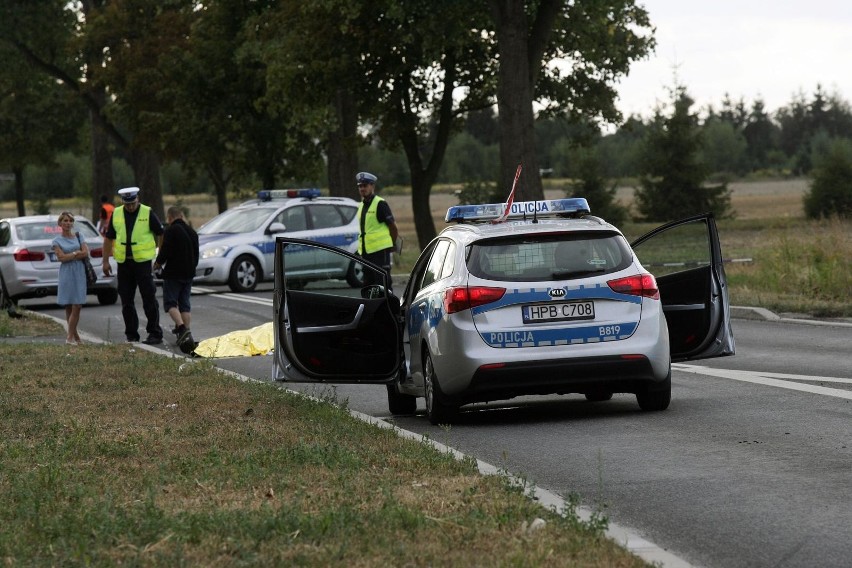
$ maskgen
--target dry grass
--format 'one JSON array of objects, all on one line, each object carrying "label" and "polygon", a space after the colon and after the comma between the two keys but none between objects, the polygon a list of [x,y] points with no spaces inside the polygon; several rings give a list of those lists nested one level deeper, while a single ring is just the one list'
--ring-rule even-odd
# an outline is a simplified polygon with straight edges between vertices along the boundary
[{"label": "dry grass", "polygon": [[[243,383],[221,374],[207,362],[187,363],[126,346],[0,345],[0,524],[0,558],[7,565],[106,565],[399,566],[644,566],[642,562],[601,536],[599,529],[543,510],[516,488],[508,486],[501,478],[479,476],[472,461],[460,462],[431,448],[356,420],[336,405],[306,399],[264,384]],[[545,528],[531,533],[523,527],[538,516],[548,520]]]},{"label": "dry grass", "polygon": [[[782,312],[798,312],[821,316],[852,317],[852,302],[848,301],[852,279],[852,263],[841,261],[852,257],[849,236],[852,232],[852,220],[828,222],[811,221],[804,218],[802,199],[810,183],[804,178],[730,183],[735,219],[719,221],[723,257],[730,259],[753,259],[750,263],[728,265],[731,299],[735,305],[755,305]],[[409,191],[405,188],[393,187],[383,193],[391,206],[406,244],[401,260],[393,270],[398,274],[407,274],[419,253]],[[448,207],[457,204],[456,186],[436,186],[432,191],[430,204],[435,227],[439,232],[445,225],[443,218]],[[216,214],[215,202],[211,196],[192,195],[180,198],[190,211],[190,221],[197,227]],[[638,237],[655,225],[629,223],[622,228],[629,239]],[[547,180],[546,197],[553,198],[564,196],[564,183],[559,180]],[[627,207],[633,206],[633,187],[626,185],[619,188],[616,198]],[[61,208],[86,213],[87,205],[63,202],[54,204],[57,211]],[[0,216],[14,213],[13,203],[0,204]],[[839,264],[825,261],[840,258]],[[779,256],[778,250],[788,251]]]}]

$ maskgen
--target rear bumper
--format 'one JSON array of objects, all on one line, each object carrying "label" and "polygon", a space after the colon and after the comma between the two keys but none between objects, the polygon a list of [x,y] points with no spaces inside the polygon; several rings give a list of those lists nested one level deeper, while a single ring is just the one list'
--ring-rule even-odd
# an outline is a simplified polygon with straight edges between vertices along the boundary
[{"label": "rear bumper", "polygon": [[527,395],[610,392],[621,392],[634,393],[653,388],[655,384],[664,382],[665,378],[656,377],[649,358],[642,356],[602,356],[568,360],[564,359],[508,363],[498,366],[483,366],[476,370],[469,386],[454,402],[461,404],[510,398]]}]

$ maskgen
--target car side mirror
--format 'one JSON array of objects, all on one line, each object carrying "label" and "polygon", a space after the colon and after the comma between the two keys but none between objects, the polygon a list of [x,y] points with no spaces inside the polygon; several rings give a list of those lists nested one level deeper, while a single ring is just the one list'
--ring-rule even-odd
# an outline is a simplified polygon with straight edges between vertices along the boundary
[{"label": "car side mirror", "polygon": [[279,222],[274,222],[269,226],[268,231],[270,233],[281,233],[286,231],[286,228],[284,224]]}]

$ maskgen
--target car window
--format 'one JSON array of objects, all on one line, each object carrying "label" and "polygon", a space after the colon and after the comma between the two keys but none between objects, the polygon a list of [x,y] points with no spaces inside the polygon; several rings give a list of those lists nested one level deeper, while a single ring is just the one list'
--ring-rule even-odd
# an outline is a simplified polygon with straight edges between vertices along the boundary
[{"label": "car window", "polygon": [[341,215],[335,206],[328,204],[313,204],[308,207],[310,214],[313,229],[322,229],[338,227],[344,224]]},{"label": "car window", "polygon": [[449,242],[449,246],[447,250],[446,256],[441,272],[439,279],[443,279],[451,276],[454,270],[455,262],[455,252],[456,246],[454,242]]},{"label": "car window", "polygon": [[15,230],[18,240],[28,241],[39,240],[51,240],[58,235],[62,233],[62,228],[54,221],[42,222],[24,223],[16,225]]},{"label": "car window", "polygon": [[11,234],[10,228],[8,222],[0,223],[0,246],[7,246],[10,240]]},{"label": "car window", "polygon": [[307,229],[307,221],[305,217],[306,209],[304,206],[294,206],[281,211],[276,217],[275,221],[283,224],[288,232],[303,231]]},{"label": "car window", "polygon": [[244,233],[254,231],[261,227],[268,218],[278,207],[251,207],[228,210],[213,218],[198,229],[198,234],[233,233]]},{"label": "car window", "polygon": [[657,277],[692,269],[697,267],[711,265],[712,253],[706,219],[699,219],[692,222],[681,224],[671,228],[636,246],[634,250],[641,264]]},{"label": "car window", "polygon": [[440,240],[436,246],[424,273],[420,288],[422,289],[440,279],[450,242],[445,240]]},{"label": "car window", "polygon": [[357,211],[357,207],[337,206],[338,209],[343,219],[343,224],[349,224],[355,216]]},{"label": "car window", "polygon": [[468,261],[468,270],[475,276],[489,280],[520,281],[555,280],[579,278],[621,270],[630,264],[632,255],[627,244],[619,233],[591,232],[559,235],[513,237],[506,239],[496,239],[480,241],[472,245]]}]

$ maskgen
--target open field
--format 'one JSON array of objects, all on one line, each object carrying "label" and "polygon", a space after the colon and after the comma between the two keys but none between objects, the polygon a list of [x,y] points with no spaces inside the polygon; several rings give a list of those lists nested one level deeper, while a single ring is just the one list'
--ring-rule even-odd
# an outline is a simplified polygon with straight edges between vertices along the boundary
[{"label": "open field", "polygon": [[[735,219],[719,220],[719,225],[723,254],[726,259],[753,259],[747,263],[730,264],[727,269],[731,287],[731,296],[733,304],[759,306],[781,312],[795,312],[821,316],[852,317],[852,262],[852,220],[811,221],[804,218],[802,199],[810,184],[805,178],[730,183]],[[390,188],[382,194],[389,202],[406,243],[404,251],[394,270],[398,273],[407,273],[419,253],[409,193],[405,188]],[[182,196],[180,203],[189,208],[189,221],[196,227],[217,214],[214,197],[206,195]],[[431,193],[431,211],[437,232],[445,226],[443,219],[447,208],[458,203],[453,187],[436,186]],[[89,214],[87,203],[66,201],[52,203],[52,211],[57,213],[65,209],[85,215]],[[622,229],[630,240],[653,228],[656,224],[628,223]],[[558,180],[546,180],[546,196],[551,199],[565,196]],[[623,186],[617,192],[618,201],[629,207],[633,202],[633,187]],[[0,216],[15,215],[14,203],[0,203]],[[174,197],[166,196],[166,204],[175,203]]]}]

